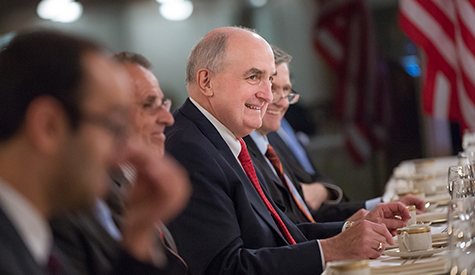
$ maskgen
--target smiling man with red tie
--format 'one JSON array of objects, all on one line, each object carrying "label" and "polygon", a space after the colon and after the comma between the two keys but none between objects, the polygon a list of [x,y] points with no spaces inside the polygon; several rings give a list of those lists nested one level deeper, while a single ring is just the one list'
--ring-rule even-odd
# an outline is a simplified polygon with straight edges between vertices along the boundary
[{"label": "smiling man with red tie", "polygon": [[[198,275],[203,274],[319,274],[323,271],[325,262],[344,259],[375,258],[380,256],[385,243],[393,243],[392,237],[385,224],[364,221],[342,232],[344,222],[319,224],[309,223],[297,226],[289,220],[270,198],[265,185],[256,180],[260,173],[253,166],[242,138],[261,126],[268,105],[272,100],[271,85],[276,72],[272,50],[269,44],[252,30],[236,27],[226,27],[213,30],[203,37],[192,50],[187,63],[187,86],[189,97],[180,109],[175,112],[175,124],[166,130],[166,148],[188,171],[193,187],[193,193],[189,204],[185,210],[169,227],[175,239],[179,251],[187,263],[192,274]],[[372,214],[373,218],[386,222],[392,229],[403,226],[410,216],[403,204],[390,204]],[[400,215],[402,220],[394,219],[394,215]]]}]

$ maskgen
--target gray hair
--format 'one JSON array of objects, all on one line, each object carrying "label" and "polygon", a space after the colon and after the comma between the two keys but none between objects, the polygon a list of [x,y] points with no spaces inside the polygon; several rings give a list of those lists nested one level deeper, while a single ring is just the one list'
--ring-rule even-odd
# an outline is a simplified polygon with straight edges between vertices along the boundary
[{"label": "gray hair", "polygon": [[274,55],[274,62],[277,64],[286,63],[288,64],[292,60],[292,56],[281,49],[273,45],[271,45]]},{"label": "gray hair", "polygon": [[[214,73],[218,73],[223,70],[226,53],[228,38],[229,40],[229,32],[224,31],[211,35],[206,35],[194,46],[188,58],[186,70],[186,82],[188,86],[196,81],[196,74],[199,69],[204,68]],[[255,30],[245,27],[237,26],[236,28],[255,33]]]},{"label": "gray hair", "polygon": [[150,70],[152,68],[152,64],[143,56],[139,54],[131,52],[123,51],[125,52],[121,52],[114,55],[114,59],[121,63],[129,63],[142,66],[146,69]]}]

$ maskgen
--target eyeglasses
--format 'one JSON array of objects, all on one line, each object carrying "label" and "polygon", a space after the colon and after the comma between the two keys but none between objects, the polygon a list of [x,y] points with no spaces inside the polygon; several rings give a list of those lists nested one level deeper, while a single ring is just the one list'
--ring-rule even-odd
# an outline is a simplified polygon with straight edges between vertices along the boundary
[{"label": "eyeglasses", "polygon": [[138,103],[142,105],[142,107],[148,114],[153,115],[154,115],[159,111],[160,107],[163,107],[169,113],[172,103],[171,99],[160,99],[156,98],[152,100],[154,101],[150,101],[143,103]]},{"label": "eyeglasses", "polygon": [[292,89],[291,88],[291,92],[287,95],[283,95],[279,93],[278,94],[276,90],[272,90],[273,98],[272,102],[270,103],[276,103],[280,102],[283,98],[287,98],[288,101],[290,105],[297,103],[299,99],[299,94]]},{"label": "eyeglasses", "polygon": [[130,124],[128,120],[123,118],[119,119],[115,119],[109,116],[102,114],[89,114],[87,115],[83,115],[81,121],[83,122],[92,124],[100,127],[107,131],[114,139],[117,144],[122,144],[129,137],[130,131]]}]

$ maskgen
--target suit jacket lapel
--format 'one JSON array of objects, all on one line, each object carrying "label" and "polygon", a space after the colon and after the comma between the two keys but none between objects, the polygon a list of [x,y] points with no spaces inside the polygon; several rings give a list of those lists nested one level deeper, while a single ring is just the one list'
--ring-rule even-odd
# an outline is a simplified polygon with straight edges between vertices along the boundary
[{"label": "suit jacket lapel", "polygon": [[35,260],[23,241],[11,222],[0,207],[0,261],[9,261],[5,263],[5,267],[16,274],[21,274],[42,275],[46,274],[42,267]]},{"label": "suit jacket lapel", "polygon": [[[248,150],[251,156],[252,160],[262,166],[263,165],[268,166],[268,164],[265,158],[261,153],[259,149],[253,140],[250,136],[245,136],[244,139],[248,148]],[[283,188],[287,189],[287,188],[281,180],[273,173],[272,173],[268,175],[270,175],[274,183]],[[264,173],[267,171],[262,171],[260,172]],[[262,182],[261,185],[263,185]]]},{"label": "suit jacket lapel", "polygon": [[[239,162],[232,153],[228,146],[214,126],[209,121],[191,102],[188,98],[179,110],[185,117],[194,122],[204,135],[215,147],[219,152],[225,161],[232,169],[243,185],[250,202],[254,209],[266,222],[273,229],[285,240],[275,222],[252,184],[242,168]],[[269,198],[271,196],[265,195]]]},{"label": "suit jacket lapel", "polygon": [[84,229],[84,234],[89,236],[90,241],[100,243],[103,251],[104,251],[104,255],[112,261],[117,254],[118,249],[119,251],[119,246],[117,242],[106,230],[92,214],[77,213],[78,220]]},{"label": "suit jacket lapel", "polygon": [[305,170],[289,147],[285,143],[276,132],[272,132],[268,134],[268,138],[271,145],[276,149],[276,153],[278,154],[281,152],[285,156],[284,160],[292,167],[292,173],[298,177],[300,182],[309,183],[314,182],[314,180],[310,174]]}]

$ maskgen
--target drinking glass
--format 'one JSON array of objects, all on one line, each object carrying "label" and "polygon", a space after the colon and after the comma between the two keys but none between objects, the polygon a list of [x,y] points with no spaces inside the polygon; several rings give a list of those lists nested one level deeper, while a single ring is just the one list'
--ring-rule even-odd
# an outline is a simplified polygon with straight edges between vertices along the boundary
[{"label": "drinking glass", "polygon": [[[448,170],[448,190],[452,200],[455,197],[461,197],[472,196],[474,195],[473,184],[473,178],[475,180],[474,165],[463,165],[461,166],[450,166]],[[458,192],[454,195],[454,188]]]},{"label": "drinking glass", "polygon": [[448,232],[449,236],[448,251],[448,255],[451,265],[451,269],[450,274],[475,274],[475,197],[467,197],[465,198],[456,198],[450,201],[448,208]]}]

